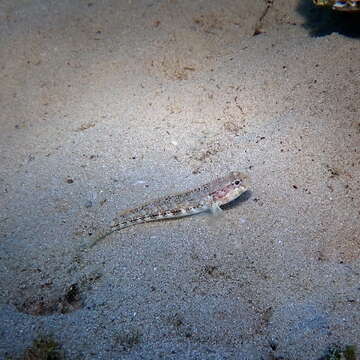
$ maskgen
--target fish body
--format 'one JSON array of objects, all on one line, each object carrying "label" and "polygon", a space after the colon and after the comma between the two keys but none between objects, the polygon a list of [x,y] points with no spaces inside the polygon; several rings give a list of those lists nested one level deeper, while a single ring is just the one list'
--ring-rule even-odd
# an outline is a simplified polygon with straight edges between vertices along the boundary
[{"label": "fish body", "polygon": [[96,239],[91,245],[91,248],[99,241],[112,233],[134,225],[155,221],[180,218],[206,212],[216,213],[221,210],[221,206],[231,202],[237,198],[243,193],[248,190],[250,183],[249,177],[245,174],[240,172],[234,171],[223,177],[218,178],[210,182],[193,189],[179,193],[166,196],[144,204],[138,207],[121,212],[117,216],[114,220],[110,230]]}]

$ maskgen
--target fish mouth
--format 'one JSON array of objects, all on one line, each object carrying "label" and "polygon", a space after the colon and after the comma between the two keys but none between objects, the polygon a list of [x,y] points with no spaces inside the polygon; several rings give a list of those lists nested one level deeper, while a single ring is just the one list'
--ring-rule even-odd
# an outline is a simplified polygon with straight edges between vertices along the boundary
[{"label": "fish mouth", "polygon": [[251,190],[247,189],[246,188],[240,195],[229,202],[228,202],[224,204],[219,204],[220,208],[223,210],[229,210],[238,206],[242,203],[248,201],[252,195],[252,194]]}]

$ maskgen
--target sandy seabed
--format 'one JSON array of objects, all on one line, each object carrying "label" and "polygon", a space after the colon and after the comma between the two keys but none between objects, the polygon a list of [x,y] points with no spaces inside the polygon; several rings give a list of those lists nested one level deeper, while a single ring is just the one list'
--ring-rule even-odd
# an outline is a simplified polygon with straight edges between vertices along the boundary
[{"label": "sandy seabed", "polygon": [[[265,1],[116,0],[33,0],[2,0],[0,6],[0,359],[46,359],[48,355],[69,359],[329,359],[333,355],[360,350],[360,14],[352,16],[315,8],[310,0],[283,0]],[[252,179],[251,190],[219,217],[200,216],[136,226],[110,235],[90,250],[83,249],[101,230],[108,229],[117,212],[170,193],[186,190],[225,174],[230,170],[244,170]]]}]

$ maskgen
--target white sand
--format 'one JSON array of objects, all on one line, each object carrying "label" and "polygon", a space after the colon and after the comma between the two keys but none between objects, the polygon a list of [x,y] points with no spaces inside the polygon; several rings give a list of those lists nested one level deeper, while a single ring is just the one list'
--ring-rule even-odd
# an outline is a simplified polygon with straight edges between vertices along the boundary
[{"label": "white sand", "polygon": [[[36,337],[53,336],[68,359],[317,359],[332,345],[360,345],[360,119],[360,46],[352,19],[313,8],[310,0],[276,0],[265,17],[258,36],[252,34],[265,8],[264,1],[117,0],[57,1],[2,0],[0,4],[0,252],[0,358],[21,356]],[[187,189],[232,170],[244,170],[253,178],[251,193],[217,219],[197,217],[137,226],[111,235],[87,253],[79,253],[80,246],[92,240],[95,232],[109,225],[116,212],[166,194]]]}]

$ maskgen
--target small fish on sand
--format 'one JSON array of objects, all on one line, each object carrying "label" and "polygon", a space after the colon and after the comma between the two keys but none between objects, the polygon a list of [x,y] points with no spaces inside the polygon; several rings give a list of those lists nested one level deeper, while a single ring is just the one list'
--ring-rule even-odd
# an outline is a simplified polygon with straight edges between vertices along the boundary
[{"label": "small fish on sand", "polygon": [[201,185],[196,188],[176,194],[169,195],[147,203],[135,208],[129,209],[118,214],[109,231],[98,237],[88,247],[92,247],[97,243],[109,235],[115,232],[131,226],[156,221],[179,218],[206,212],[214,214],[218,213],[222,211],[221,206],[232,202],[249,189],[250,184],[250,180],[248,175],[237,171],[233,171],[223,177],[218,178],[208,183]]}]

